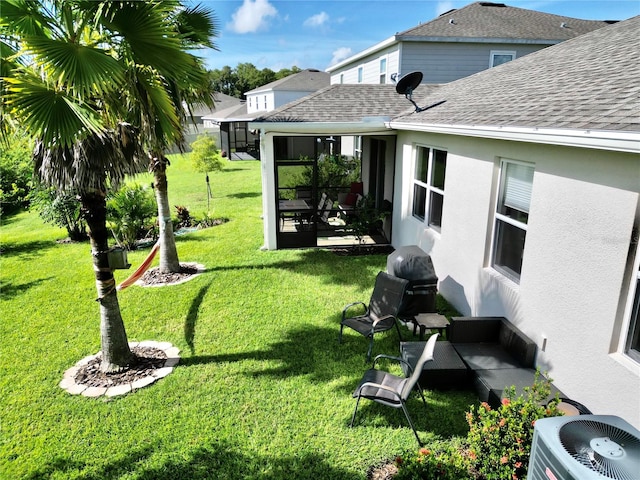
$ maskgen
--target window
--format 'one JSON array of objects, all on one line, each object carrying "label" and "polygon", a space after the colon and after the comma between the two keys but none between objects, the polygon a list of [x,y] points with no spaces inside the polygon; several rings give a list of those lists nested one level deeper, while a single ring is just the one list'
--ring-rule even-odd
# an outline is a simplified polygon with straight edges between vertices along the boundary
[{"label": "window", "polygon": [[387,61],[387,59],[386,58],[382,58],[381,60],[380,58],[380,84],[385,84],[386,82]]},{"label": "window", "polygon": [[514,60],[516,57],[516,51],[491,51],[490,58],[490,67],[494,67],[508,62]]},{"label": "window", "polygon": [[264,109],[267,110],[267,97],[265,94],[264,99]]},{"label": "window", "polygon": [[439,230],[441,226],[443,207],[447,152],[445,151],[421,146],[416,149],[416,156],[413,185],[412,215],[424,222],[426,220],[429,226]]},{"label": "window", "polygon": [[640,231],[637,226],[633,229],[631,248],[635,247],[636,251],[635,257],[630,255],[630,260],[635,259],[635,265],[631,268],[635,273],[631,279],[630,298],[633,298],[625,347],[625,353],[636,362],[640,363],[640,257]]},{"label": "window", "polygon": [[496,209],[493,244],[492,267],[515,282],[519,282],[521,273],[522,263],[529,212],[534,170],[534,166],[510,161],[503,161],[501,167],[500,187]]},{"label": "window", "polygon": [[362,83],[363,79],[363,67],[358,67],[357,73],[358,83]]},{"label": "window", "polygon": [[339,79],[340,77],[340,84],[343,84],[344,82],[344,75],[345,74],[341,73]]}]

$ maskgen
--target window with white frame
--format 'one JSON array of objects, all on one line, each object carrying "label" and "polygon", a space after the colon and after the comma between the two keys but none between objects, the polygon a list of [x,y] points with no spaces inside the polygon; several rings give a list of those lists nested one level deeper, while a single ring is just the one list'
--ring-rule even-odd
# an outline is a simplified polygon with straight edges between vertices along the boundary
[{"label": "window with white frame", "polygon": [[362,83],[363,79],[363,67],[358,67],[357,74],[357,79],[358,83]]},{"label": "window with white frame", "polygon": [[387,59],[385,58],[381,58],[380,61],[380,68],[379,72],[380,84],[384,84],[386,83],[387,63]]},{"label": "window with white frame", "polygon": [[264,109],[267,110],[267,97],[265,94],[264,99]]},{"label": "window with white frame", "polygon": [[516,51],[490,51],[490,67],[495,67],[513,60],[516,58]]},{"label": "window with white frame", "polygon": [[519,284],[521,273],[532,188],[534,169],[532,165],[503,159],[501,166],[499,190],[495,218],[491,267]]},{"label": "window with white frame", "polygon": [[[626,354],[634,360],[640,363],[640,262],[638,262],[638,266],[632,279],[631,286],[631,293],[633,300],[625,349]],[[633,241],[636,243],[637,251],[636,255],[640,255],[640,248],[637,247],[638,243],[638,230],[634,228],[634,234]]]},{"label": "window with white frame", "polygon": [[341,73],[339,79],[340,77],[340,84],[343,84],[344,82],[344,75],[345,74]]},{"label": "window with white frame", "polygon": [[412,215],[422,221],[426,221],[429,226],[439,230],[441,226],[443,209],[447,152],[443,150],[422,146],[418,146],[416,150],[413,184]]}]

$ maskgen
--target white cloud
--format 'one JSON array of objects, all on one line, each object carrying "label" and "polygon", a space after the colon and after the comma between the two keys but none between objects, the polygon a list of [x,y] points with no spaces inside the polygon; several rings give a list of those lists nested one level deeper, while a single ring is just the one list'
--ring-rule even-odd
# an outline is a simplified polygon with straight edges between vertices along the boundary
[{"label": "white cloud", "polygon": [[332,59],[330,65],[331,66],[336,64],[344,60],[352,55],[352,51],[351,48],[347,47],[341,47],[331,53],[333,54]]},{"label": "white cloud", "polygon": [[436,14],[439,15],[451,10],[454,8],[453,3],[454,2],[450,1],[442,0],[444,1],[439,1],[436,7]]},{"label": "white cloud", "polygon": [[304,26],[311,27],[319,27],[325,24],[329,21],[329,15],[323,11],[306,19],[303,24]]},{"label": "white cloud", "polygon": [[266,28],[268,19],[277,15],[277,9],[267,0],[244,0],[242,5],[232,16],[233,20],[230,26],[233,31],[240,34],[251,33],[255,32],[261,29]]}]

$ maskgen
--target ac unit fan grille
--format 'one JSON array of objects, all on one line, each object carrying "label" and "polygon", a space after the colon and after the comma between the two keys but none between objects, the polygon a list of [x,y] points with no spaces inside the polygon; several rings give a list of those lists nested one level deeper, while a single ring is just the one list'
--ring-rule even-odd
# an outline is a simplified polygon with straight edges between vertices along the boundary
[{"label": "ac unit fan grille", "polygon": [[629,433],[615,426],[592,420],[577,420],[563,425],[559,431],[560,441],[566,452],[584,466],[610,479],[619,480],[638,480],[638,461],[640,457],[640,439]]}]

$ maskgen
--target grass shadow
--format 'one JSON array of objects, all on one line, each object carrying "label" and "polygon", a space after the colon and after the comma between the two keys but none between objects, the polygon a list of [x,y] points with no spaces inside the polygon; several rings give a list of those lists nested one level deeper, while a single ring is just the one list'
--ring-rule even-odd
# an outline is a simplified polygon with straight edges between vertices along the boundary
[{"label": "grass shadow", "polygon": [[149,461],[160,446],[143,448],[132,452],[116,461],[98,466],[73,460],[69,457],[57,457],[24,478],[28,480],[40,480],[50,478],[74,478],[80,480],[113,480],[132,476],[141,480],[178,480],[242,479],[247,478],[311,480],[330,478],[336,480],[356,480],[360,478],[357,474],[333,466],[323,457],[315,453],[303,453],[294,456],[260,455],[250,452],[243,452],[238,448],[223,442],[212,445],[194,447],[186,457],[171,457],[159,464]]},{"label": "grass shadow", "polygon": [[20,284],[16,284],[6,283],[0,280],[0,298],[7,300],[16,296],[20,295],[25,292],[31,288],[39,285],[42,283],[52,279],[54,277],[46,277],[48,278],[43,278],[26,283]]},{"label": "grass shadow", "polygon": [[7,257],[18,256],[28,258],[36,257],[41,255],[42,251],[56,246],[56,241],[45,241],[39,240],[37,241],[19,243],[6,243],[0,246],[0,250],[3,256]]},{"label": "grass shadow", "polygon": [[260,192],[243,192],[239,193],[233,193],[226,196],[226,198],[242,199],[247,198],[254,198],[259,197],[263,194]]},{"label": "grass shadow", "polygon": [[195,346],[194,342],[195,336],[195,329],[197,321],[199,309],[206,294],[211,285],[209,283],[201,288],[196,296],[193,300],[190,307],[185,320],[184,331],[185,340],[190,349],[192,354],[195,352]]}]

